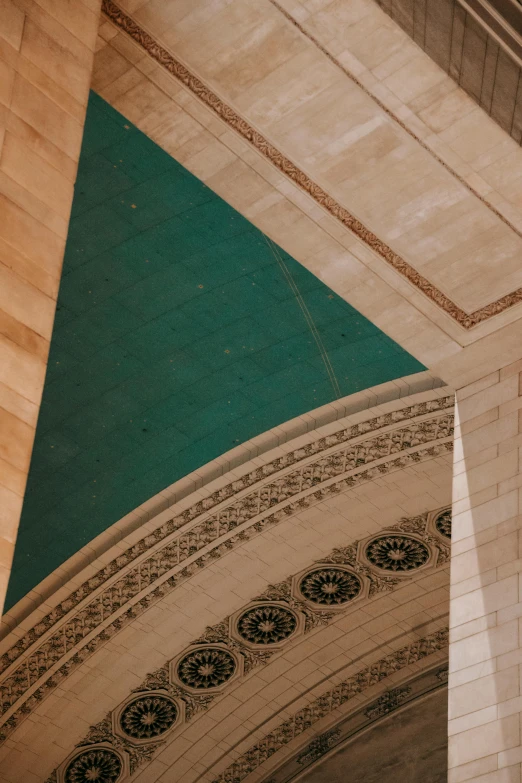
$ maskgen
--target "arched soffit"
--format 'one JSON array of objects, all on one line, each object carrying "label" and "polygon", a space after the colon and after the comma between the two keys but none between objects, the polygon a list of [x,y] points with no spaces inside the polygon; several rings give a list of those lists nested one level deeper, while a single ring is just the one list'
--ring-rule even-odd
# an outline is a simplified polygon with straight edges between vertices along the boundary
[{"label": "arched soffit", "polygon": [[[430,623],[441,614],[434,607],[446,601],[447,530],[435,526],[432,512],[450,503],[453,399],[441,388],[379,405],[349,416],[285,444],[223,477],[217,490],[211,486],[195,492],[128,536],[61,588],[1,642],[2,659],[3,738],[10,741],[2,766],[12,775],[34,774],[42,781],[84,737],[90,726],[104,720],[151,672],[176,658],[205,633],[205,627],[219,626],[273,586],[286,585],[316,563],[333,556],[332,549],[344,547],[342,570],[355,573],[365,585],[358,600],[380,601],[376,616],[390,609],[388,573],[379,567],[379,553],[361,555],[354,542],[364,542],[390,526],[405,525],[404,534],[416,540],[421,569],[400,588],[408,601],[411,580],[426,580],[424,588],[413,588],[411,611],[398,608],[403,629]],[[308,644],[306,613],[297,608],[296,635],[291,644]],[[390,637],[377,621],[380,645]],[[330,633],[330,622],[320,630],[312,626],[310,633]],[[433,598],[422,602],[418,595],[433,591]],[[377,578],[377,592],[370,596],[371,586]]]},{"label": "arched soffit", "polygon": [[152,495],[233,447],[285,421],[345,395],[423,369],[419,363],[293,259],[94,93],[89,102],[46,381],[7,601],[8,608],[91,539]]},{"label": "arched soffit", "polygon": [[[211,783],[239,783],[255,772],[255,779],[269,757],[271,770],[278,761],[275,755],[288,756],[290,743],[303,747],[320,727],[357,706],[361,700],[373,699],[420,667],[437,663],[447,655],[448,572],[449,538],[445,533],[452,524],[449,507],[400,521],[346,547],[338,547],[314,563],[274,585],[198,636],[162,667],[154,671],[82,739],[80,746],[107,746],[127,756],[129,773],[140,771],[146,783],[156,783],[167,773],[177,781],[198,759],[197,778]],[[140,715],[150,710],[162,724],[150,730],[140,724]],[[376,561],[373,555],[377,547],[388,553]],[[64,762],[63,772],[79,750],[75,749]],[[164,712],[169,700],[172,706],[170,714]],[[403,688],[397,699],[409,695]]]}]

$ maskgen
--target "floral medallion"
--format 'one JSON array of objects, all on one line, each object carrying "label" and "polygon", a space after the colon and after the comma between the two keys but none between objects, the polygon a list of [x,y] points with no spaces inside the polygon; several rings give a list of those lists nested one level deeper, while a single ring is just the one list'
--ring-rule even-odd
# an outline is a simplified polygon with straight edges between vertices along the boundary
[{"label": "floral medallion", "polygon": [[70,762],[65,771],[64,779],[66,783],[115,783],[119,780],[123,770],[122,762],[118,754],[113,751],[109,748],[101,748],[88,748]]},{"label": "floral medallion", "polygon": [[177,666],[177,674],[180,681],[190,688],[206,689],[219,687],[230,679],[235,673],[237,666],[236,661],[232,654],[223,648],[209,646],[192,651],[183,656]]},{"label": "floral medallion", "polygon": [[404,572],[414,570],[424,565],[428,562],[430,555],[428,547],[422,542],[404,535],[385,535],[374,539],[366,546],[365,553],[369,562],[381,569],[396,572]]},{"label": "floral medallion", "polygon": [[333,567],[323,567],[312,570],[299,581],[299,589],[303,596],[315,604],[330,606],[341,605],[346,603],[355,598],[360,594],[362,586],[361,580],[355,575],[341,568]]},{"label": "floral medallion", "polygon": [[435,519],[435,526],[437,531],[443,536],[451,540],[452,524],[452,513],[451,509],[446,509],[440,512]]},{"label": "floral medallion", "polygon": [[124,734],[132,739],[139,740],[152,740],[162,735],[174,725],[179,715],[178,707],[173,700],[166,696],[156,694],[140,696],[125,707],[120,716],[120,727]]},{"label": "floral medallion", "polygon": [[276,604],[263,604],[248,609],[237,619],[237,631],[243,639],[253,644],[269,645],[278,643],[290,637],[295,631],[297,627],[297,618],[291,610]]}]

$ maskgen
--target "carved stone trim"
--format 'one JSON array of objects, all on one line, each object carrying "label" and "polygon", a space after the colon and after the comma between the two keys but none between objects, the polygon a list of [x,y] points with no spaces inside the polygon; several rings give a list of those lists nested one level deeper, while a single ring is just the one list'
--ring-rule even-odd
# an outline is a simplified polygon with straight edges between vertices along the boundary
[{"label": "carved stone trim", "polygon": [[302,765],[307,765],[319,759],[333,747],[339,738],[341,733],[339,729],[334,729],[320,735],[310,743],[304,751],[297,758],[297,762]]},{"label": "carved stone trim", "polygon": [[[399,671],[447,647],[449,642],[449,633],[447,628],[443,628],[386,656],[377,662],[361,669],[355,674],[339,683],[290,717],[249,748],[222,773],[212,783],[240,783],[278,751],[320,720],[332,713],[355,697]],[[301,755],[302,763],[306,763]]]},{"label": "carved stone trim", "polygon": [[[280,650],[280,644],[253,643],[238,633],[237,620],[250,612],[263,608],[285,612],[297,623],[287,639],[295,638],[296,631],[304,629],[305,634],[320,625],[327,625],[331,619],[338,616],[340,610],[328,613],[321,607],[313,607],[293,596],[292,585],[296,576],[291,576],[279,584],[271,585],[255,600],[214,626],[208,627],[200,638],[160,669],[147,676],[141,686],[133,692],[138,695],[128,699],[92,729],[80,746],[102,741],[113,744],[117,748],[124,748],[130,755],[131,772],[150,758],[163,737],[158,737],[141,748],[135,748],[136,740],[124,734],[119,726],[119,720],[126,706],[132,703],[133,699],[165,691],[178,704],[184,703],[180,715],[188,722],[196,712],[208,708],[217,693],[221,693],[232,680],[250,672],[255,667],[266,663]],[[399,584],[404,584],[404,580],[379,577],[369,568],[357,562],[358,541],[349,547],[333,550],[330,558],[326,558],[342,565],[349,565],[373,584],[373,594],[392,590]],[[389,533],[409,528],[428,539],[429,512],[413,518],[404,519],[388,529]],[[214,682],[215,669],[208,669],[219,664],[219,655],[226,656],[235,663],[234,670],[227,664]],[[182,663],[192,657],[194,661],[187,676],[179,668]],[[197,683],[190,678],[199,674],[201,682]],[[433,561],[436,568],[439,560],[435,557]],[[205,667],[205,672],[198,672],[201,666]],[[342,608],[348,609],[349,603]],[[266,618],[262,615],[262,623]]]},{"label": "carved stone trim", "polygon": [[167,50],[161,46],[129,16],[122,11],[112,0],[103,0],[102,10],[109,19],[135,41],[159,64],[184,85],[240,135],[250,143],[279,170],[367,245],[400,274],[462,327],[468,330],[522,301],[522,287],[471,313],[467,313],[393,250],[344,207],[312,180],[260,133],[251,126]]},{"label": "carved stone trim", "polygon": [[[335,433],[256,470],[178,515],[115,559],[53,611],[2,657],[6,668],[37,635],[44,635],[62,614],[142,554],[167,538],[167,543],[125,573],[77,611],[12,671],[4,676],[0,689],[3,714],[28,693],[25,703],[4,721],[0,741],[4,739],[34,707],[65,677],[117,632],[197,571],[270,526],[324,498],[397,469],[451,450],[453,416],[446,410],[452,406],[453,397],[446,397],[381,416]],[[257,488],[185,531],[188,524],[235,494],[257,483]],[[408,426],[389,430],[339,450],[347,441],[373,431],[410,419]],[[298,468],[262,485],[261,480],[294,465]],[[393,454],[395,458],[372,467],[371,463]],[[82,645],[82,640],[97,628],[101,628],[98,634]],[[410,451],[412,442],[425,444],[427,448]],[[305,459],[322,454],[317,461],[298,466]],[[45,673],[62,660],[62,665],[50,676]],[[200,557],[194,557],[200,549],[205,551]]]},{"label": "carved stone trim", "polygon": [[411,692],[411,687],[407,687],[397,688],[387,691],[365,710],[365,715],[369,718],[373,720],[384,716],[396,709],[407,699]]}]

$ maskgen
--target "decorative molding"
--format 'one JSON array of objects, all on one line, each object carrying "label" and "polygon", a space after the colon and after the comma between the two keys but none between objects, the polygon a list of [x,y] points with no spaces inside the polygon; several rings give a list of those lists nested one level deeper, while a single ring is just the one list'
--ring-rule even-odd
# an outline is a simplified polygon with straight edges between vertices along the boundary
[{"label": "decorative molding", "polygon": [[[1,659],[5,674],[0,686],[0,699],[4,716],[20,699],[21,705],[6,718],[0,733],[0,741],[5,739],[27,714],[55,687],[104,643],[152,605],[198,571],[254,536],[314,503],[394,470],[452,450],[453,396],[414,405],[340,430],[258,468],[174,517],[121,554],[81,586],[16,643]],[[345,446],[349,441],[374,432],[373,437]],[[9,668],[27,649],[29,654],[14,669]],[[29,649],[44,633],[49,635],[40,645]],[[237,500],[233,497],[250,487],[252,491]],[[380,432],[384,428],[406,422],[406,426]],[[291,467],[295,468],[278,477],[274,475]],[[63,617],[65,621],[54,631],[49,633]],[[312,462],[304,462],[315,456],[319,458]],[[220,506],[210,517],[206,514]]]},{"label": "decorative molding", "polygon": [[297,757],[297,762],[302,765],[307,765],[319,759],[333,747],[339,738],[341,733],[339,729],[334,729],[320,735],[309,744],[303,753]]},{"label": "decorative molding", "polygon": [[102,9],[105,14],[118,28],[126,33],[145,50],[147,54],[187,88],[286,176],[374,251],[387,263],[462,327],[468,330],[515,305],[522,302],[522,287],[471,313],[467,313],[392,249],[320,186],[312,180],[288,158],[255,129],[187,68],[111,0],[103,0]]},{"label": "decorative molding", "polygon": [[[194,641],[191,646],[156,672],[150,674],[134,692],[135,696],[104,718],[97,726],[91,727],[89,734],[77,747],[102,741],[129,753],[131,773],[142,763],[150,759],[154,750],[163,739],[161,735],[156,734],[147,745],[137,749],[134,743],[147,737],[135,737],[121,731],[122,717],[131,705],[143,702],[146,708],[145,714],[150,714],[151,691],[156,696],[164,691],[163,699],[178,703],[184,702],[180,713],[185,721],[189,721],[197,711],[208,709],[217,692],[221,693],[233,678],[249,673],[254,667],[266,664],[279,650],[282,643],[290,643],[300,623],[299,614],[306,615],[305,634],[320,625],[327,625],[331,619],[338,616],[338,612],[325,613],[321,607],[311,608],[293,596],[292,587],[294,580],[292,576],[279,584],[270,586],[255,600],[218,624],[207,628],[202,636]],[[405,519],[389,529],[390,533],[413,527],[417,533],[431,541],[428,530],[429,512],[416,517]],[[373,594],[392,590],[405,580],[379,577],[362,564],[359,569],[374,586]],[[345,565],[353,565],[358,551],[358,541],[350,547],[333,550],[331,557]],[[247,631],[241,632],[241,618],[248,618]],[[438,557],[432,560],[438,568]],[[438,541],[435,547],[445,546]],[[177,713],[170,725],[177,721]],[[251,650],[252,643],[259,649]]]},{"label": "decorative molding", "polygon": [[388,677],[410,666],[447,647],[449,642],[449,633],[447,628],[443,628],[384,657],[375,663],[361,669],[355,674],[344,680],[287,719],[252,746],[230,765],[227,769],[214,779],[213,783],[240,783],[278,751],[322,719],[338,710],[342,706],[369,688],[380,683]]},{"label": "decorative molding", "polygon": [[373,720],[384,716],[396,709],[406,700],[411,693],[411,687],[407,687],[397,688],[387,691],[364,711],[366,716]]}]

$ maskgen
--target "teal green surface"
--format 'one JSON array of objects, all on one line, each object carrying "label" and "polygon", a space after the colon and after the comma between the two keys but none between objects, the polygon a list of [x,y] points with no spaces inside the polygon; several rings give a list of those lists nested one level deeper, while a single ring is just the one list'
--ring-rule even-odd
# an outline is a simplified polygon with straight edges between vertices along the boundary
[{"label": "teal green surface", "polygon": [[[7,601],[8,608],[86,543],[142,502],[229,449],[289,419],[350,393],[423,369],[419,363],[283,251],[270,246],[263,234],[95,94],[90,97],[45,387]],[[298,300],[282,265],[301,294]],[[336,376],[326,370],[325,353]]]}]

